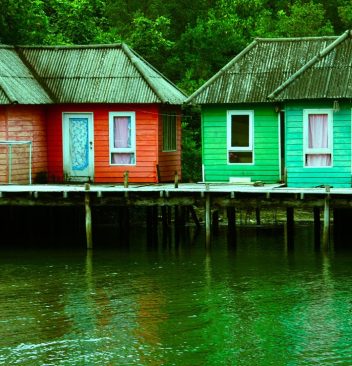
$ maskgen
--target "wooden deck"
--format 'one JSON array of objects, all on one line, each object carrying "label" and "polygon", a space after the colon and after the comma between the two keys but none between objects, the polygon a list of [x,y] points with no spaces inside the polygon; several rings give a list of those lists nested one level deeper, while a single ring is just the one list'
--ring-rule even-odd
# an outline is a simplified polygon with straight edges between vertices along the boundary
[{"label": "wooden deck", "polygon": [[294,216],[292,211],[296,208],[311,209],[318,232],[320,231],[320,212],[323,212],[323,242],[326,247],[328,241],[331,209],[352,209],[352,188],[332,188],[328,187],[306,188],[290,188],[277,184],[271,184],[259,186],[224,183],[196,183],[162,184],[136,184],[126,187],[122,184],[84,184],[44,184],[22,185],[0,185],[0,206],[84,206],[85,212],[87,243],[88,248],[92,248],[92,221],[91,206],[108,206],[125,207],[142,206],[155,208],[168,206],[179,207],[203,207],[207,246],[210,242],[211,232],[212,214],[220,208],[227,208],[229,225],[235,226],[235,209],[256,209],[260,218],[260,209],[283,208],[287,210],[287,226],[293,226]]},{"label": "wooden deck", "polygon": [[192,193],[210,192],[219,193],[230,193],[265,194],[269,193],[274,194],[299,194],[320,195],[328,193],[331,195],[352,195],[352,188],[328,188],[324,187],[310,188],[294,188],[286,187],[281,184],[266,184],[263,186],[257,186],[242,184],[218,183],[179,183],[177,189],[172,182],[168,184],[132,184],[125,188],[123,184],[118,184],[114,185],[110,184],[80,184],[42,184],[20,185],[0,185],[0,193],[18,193],[23,192],[61,193],[88,192],[87,191],[98,193],[98,192],[107,193],[136,192],[140,193],[157,192]]}]

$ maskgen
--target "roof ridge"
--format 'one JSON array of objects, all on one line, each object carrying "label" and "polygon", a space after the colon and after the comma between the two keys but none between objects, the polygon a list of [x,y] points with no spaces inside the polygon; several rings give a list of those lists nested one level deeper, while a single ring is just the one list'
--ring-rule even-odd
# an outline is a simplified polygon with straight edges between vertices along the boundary
[{"label": "roof ridge", "polygon": [[185,103],[188,103],[202,92],[204,89],[210,85],[217,79],[235,63],[245,54],[251,50],[258,42],[256,38],[253,42],[252,42],[244,49],[231,60],[207,81],[198,89],[186,99]]},{"label": "roof ridge", "polygon": [[327,40],[336,39],[340,37],[341,36],[308,36],[306,37],[286,37],[288,38],[282,37],[277,37],[279,38],[271,37],[266,38],[264,37],[257,37],[254,39],[260,42],[283,42],[288,41],[286,42],[298,41],[317,40]]},{"label": "roof ridge", "polygon": [[112,43],[110,44],[97,44],[77,45],[74,44],[70,45],[21,45],[15,46],[15,48],[22,49],[50,49],[54,50],[59,49],[79,49],[110,48],[115,48],[122,47],[122,43]]},{"label": "roof ridge", "polygon": [[28,60],[24,54],[23,49],[22,47],[15,47],[15,50],[18,55],[20,59],[33,77],[36,81],[43,89],[46,94],[51,101],[57,103],[57,98],[47,85],[45,81],[41,78],[34,68],[33,66]]},{"label": "roof ridge", "polygon": [[133,52],[132,51],[126,44],[123,44],[122,47],[123,50],[127,56],[136,68],[139,73],[149,86],[157,97],[158,97],[161,102],[166,103],[167,103],[167,100],[160,94],[158,90],[150,79],[144,72],[139,63],[138,60],[140,60],[139,55]]},{"label": "roof ridge", "polygon": [[311,59],[298,70],[287,79],[280,85],[271,93],[266,97],[269,99],[273,99],[279,94],[309,68],[318,62],[327,55],[337,46],[351,36],[351,31],[347,30],[341,35],[335,39],[335,41],[330,44],[321,51]]}]

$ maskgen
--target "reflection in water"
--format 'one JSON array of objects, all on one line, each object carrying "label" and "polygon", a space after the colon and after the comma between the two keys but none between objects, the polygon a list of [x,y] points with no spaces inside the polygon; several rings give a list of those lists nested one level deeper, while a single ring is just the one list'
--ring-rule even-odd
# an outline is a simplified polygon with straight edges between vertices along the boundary
[{"label": "reflection in water", "polygon": [[3,250],[0,259],[0,365],[175,365],[180,366],[191,365],[313,365],[352,364],[352,321],[350,316],[352,309],[350,266],[352,251],[321,252],[314,250],[314,239],[310,227],[300,227],[296,229],[295,249],[287,250],[282,232],[275,232],[264,229],[257,231],[249,229],[239,231],[236,249],[228,249],[226,233],[220,232],[209,251],[204,249],[204,236],[200,235],[194,241],[180,240],[177,245],[146,246],[144,237],[131,239],[130,249],[61,252],[57,251]]}]

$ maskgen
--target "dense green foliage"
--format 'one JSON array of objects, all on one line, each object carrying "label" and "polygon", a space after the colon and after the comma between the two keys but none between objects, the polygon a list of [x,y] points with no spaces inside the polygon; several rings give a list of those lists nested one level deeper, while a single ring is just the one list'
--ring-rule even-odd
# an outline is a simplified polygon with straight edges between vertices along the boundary
[{"label": "dense green foliage", "polygon": [[[142,0],[0,0],[0,42],[7,44],[79,44],[125,42],[139,53],[188,94],[194,91],[237,54],[256,37],[281,37],[329,35],[340,34],[346,29],[352,28],[352,5],[351,0],[271,0]],[[199,134],[193,127],[189,130],[188,141],[195,139],[195,146],[199,146]],[[184,121],[185,130],[189,127],[189,118]],[[186,149],[187,141],[183,141]]]}]

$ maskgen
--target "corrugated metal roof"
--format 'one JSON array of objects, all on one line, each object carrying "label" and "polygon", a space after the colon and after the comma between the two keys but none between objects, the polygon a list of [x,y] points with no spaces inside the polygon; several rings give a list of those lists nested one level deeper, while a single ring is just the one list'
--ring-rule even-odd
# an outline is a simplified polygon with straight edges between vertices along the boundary
[{"label": "corrugated metal roof", "polygon": [[308,65],[300,70],[290,79],[276,92],[272,93],[272,97],[276,100],[298,99],[316,99],[329,98],[333,99],[346,98],[352,98],[352,40],[349,32],[345,32],[335,43],[338,43],[332,47],[326,49],[319,55]]},{"label": "corrugated metal roof", "polygon": [[43,104],[52,102],[49,96],[37,81],[20,58],[13,47],[5,46],[0,47],[0,104],[9,104],[13,103],[30,104]]},{"label": "corrugated metal roof", "polygon": [[159,103],[182,104],[187,97],[174,85],[137,54],[124,45],[99,45],[97,46],[28,47],[18,47],[18,52],[56,102],[61,103]]},{"label": "corrugated metal roof", "polygon": [[339,38],[337,37],[307,37],[305,38],[269,39],[257,39],[245,49],[187,99],[187,102],[202,104],[222,103],[269,102],[268,96],[294,74],[310,61],[314,57]]}]

